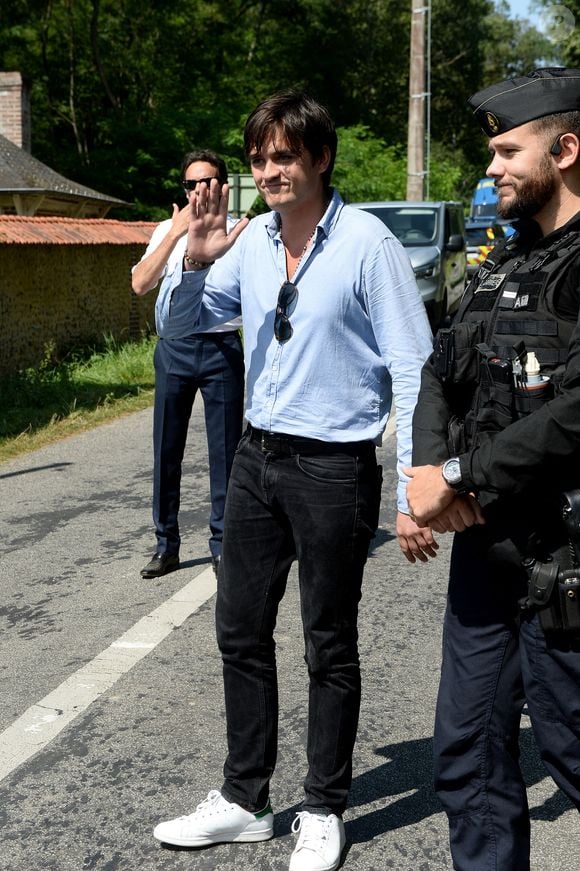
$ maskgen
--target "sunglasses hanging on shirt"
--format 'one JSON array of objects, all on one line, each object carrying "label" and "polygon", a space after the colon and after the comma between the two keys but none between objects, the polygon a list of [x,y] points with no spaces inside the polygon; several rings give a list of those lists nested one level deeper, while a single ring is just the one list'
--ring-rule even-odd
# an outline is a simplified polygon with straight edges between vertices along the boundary
[{"label": "sunglasses hanging on shirt", "polygon": [[294,332],[288,316],[288,311],[294,304],[298,297],[298,288],[291,281],[285,281],[282,285],[279,292],[274,323],[274,334],[276,339],[280,342],[284,342],[289,340]]}]

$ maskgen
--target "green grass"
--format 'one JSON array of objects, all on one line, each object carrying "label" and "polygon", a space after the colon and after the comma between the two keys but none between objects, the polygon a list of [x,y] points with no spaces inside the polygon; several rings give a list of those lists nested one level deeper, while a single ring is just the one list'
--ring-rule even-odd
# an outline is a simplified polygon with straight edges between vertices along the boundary
[{"label": "green grass", "polygon": [[152,403],[154,383],[153,355],[156,337],[147,337],[137,342],[120,343],[107,336],[99,348],[71,350],[62,361],[55,362],[53,349],[47,349],[45,359],[39,367],[0,379],[0,462],[133,411],[147,407]]}]

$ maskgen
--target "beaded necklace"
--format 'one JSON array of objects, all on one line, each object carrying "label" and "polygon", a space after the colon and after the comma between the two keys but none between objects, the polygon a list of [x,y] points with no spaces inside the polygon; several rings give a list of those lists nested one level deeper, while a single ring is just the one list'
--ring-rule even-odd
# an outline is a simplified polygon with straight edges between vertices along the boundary
[{"label": "beaded necklace", "polygon": [[[289,275],[288,278],[290,280],[297,270],[312,240],[315,235],[318,224],[318,221],[312,232],[306,241],[301,253],[299,256],[293,271],[292,276]],[[287,248],[282,235],[282,223],[280,220],[280,237],[285,248]]]}]

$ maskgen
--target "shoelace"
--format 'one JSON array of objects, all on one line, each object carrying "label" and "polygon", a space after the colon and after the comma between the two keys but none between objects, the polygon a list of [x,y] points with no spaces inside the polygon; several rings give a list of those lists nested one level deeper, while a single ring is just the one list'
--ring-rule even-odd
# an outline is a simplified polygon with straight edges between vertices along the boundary
[{"label": "shoelace", "polygon": [[292,832],[296,834],[300,833],[296,849],[302,847],[318,851],[321,846],[321,840],[323,843],[327,840],[330,821],[329,817],[324,815],[313,814],[309,812],[303,811],[297,813],[291,827]]},{"label": "shoelace", "polygon": [[[200,803],[192,814],[181,817],[181,819],[187,819],[199,813],[202,816],[208,813],[223,812],[228,806],[227,802],[223,798],[219,790],[211,790],[206,798]],[[223,802],[224,807],[217,807]]]}]

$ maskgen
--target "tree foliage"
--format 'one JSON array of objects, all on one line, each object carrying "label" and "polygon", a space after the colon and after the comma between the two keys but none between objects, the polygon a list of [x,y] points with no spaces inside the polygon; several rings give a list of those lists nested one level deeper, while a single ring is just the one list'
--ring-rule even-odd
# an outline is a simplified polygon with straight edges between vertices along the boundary
[{"label": "tree foliage", "polygon": [[[404,195],[411,0],[79,0],[13,0],[3,8],[0,24],[0,69],[21,71],[31,83],[33,154],[65,176],[135,204],[125,216],[159,218],[180,193],[177,169],[182,153],[192,147],[211,147],[225,154],[232,171],[245,169],[240,135],[245,118],[258,101],[281,87],[305,87],[327,104],[341,132],[336,182],[352,200]],[[458,196],[481,174],[482,143],[466,108],[467,95],[493,80],[518,70],[538,50],[533,33],[508,21],[505,8],[497,10],[491,0],[432,0],[431,55],[431,117],[432,153],[438,160],[432,168],[431,194]],[[464,175],[473,177],[467,187]]]},{"label": "tree foliage", "polygon": [[553,53],[562,64],[574,68],[580,68],[580,0],[566,0],[561,4],[556,4],[542,0],[536,0],[536,8],[544,14],[547,27],[548,38],[553,50]]}]

